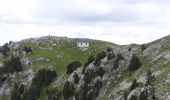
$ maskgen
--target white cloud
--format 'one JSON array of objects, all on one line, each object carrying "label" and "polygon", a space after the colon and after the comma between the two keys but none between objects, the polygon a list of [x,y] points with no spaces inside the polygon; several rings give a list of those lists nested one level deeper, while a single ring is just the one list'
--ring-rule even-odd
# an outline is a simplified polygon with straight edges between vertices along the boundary
[{"label": "white cloud", "polygon": [[104,40],[114,42],[119,44],[140,43],[146,43],[164,36],[170,33],[169,25],[170,27],[170,1],[168,0],[151,0],[90,0],[32,0],[0,0],[0,45],[10,40],[17,41],[26,38],[34,37],[38,37],[44,35],[49,35],[49,34],[58,36],[77,37],[83,37]]}]

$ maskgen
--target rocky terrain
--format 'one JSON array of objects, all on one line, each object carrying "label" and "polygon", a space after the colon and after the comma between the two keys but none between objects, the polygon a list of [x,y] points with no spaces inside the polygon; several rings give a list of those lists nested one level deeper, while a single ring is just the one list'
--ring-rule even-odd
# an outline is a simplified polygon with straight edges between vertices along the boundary
[{"label": "rocky terrain", "polygon": [[[58,37],[46,36],[48,37],[33,38],[24,40],[17,42],[12,42],[7,45],[10,49],[7,56],[0,55],[0,67],[2,68],[5,66],[4,61],[11,57],[9,55],[19,56],[20,58],[23,70],[1,74],[0,95],[1,100],[11,100],[11,95],[13,90],[16,83],[22,84],[25,88],[23,93],[21,94],[20,98],[24,100],[33,100],[31,99],[23,99],[25,95],[34,82],[32,82],[33,78],[37,75],[36,73],[41,69],[47,69],[54,70],[58,74],[49,85],[43,87],[43,88],[38,96],[39,100],[77,100],[170,100],[170,73],[170,36],[165,37],[147,44],[139,45],[134,44],[128,45],[117,45],[107,42],[94,40],[90,40],[91,44],[91,50],[83,51],[76,47],[76,39],[64,37]],[[22,49],[26,46],[31,48],[33,52],[27,52]],[[79,62],[72,64],[68,67],[68,64],[75,61],[80,61],[81,65]],[[47,92],[45,91],[52,88],[57,90]],[[69,73],[65,73],[70,69]]]}]

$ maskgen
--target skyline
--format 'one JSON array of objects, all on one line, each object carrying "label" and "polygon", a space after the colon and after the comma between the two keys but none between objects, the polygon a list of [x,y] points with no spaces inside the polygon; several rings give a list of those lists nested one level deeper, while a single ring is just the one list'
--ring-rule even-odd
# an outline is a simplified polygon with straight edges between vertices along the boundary
[{"label": "skyline", "polygon": [[19,41],[23,39],[32,38],[50,35],[53,36],[58,36],[74,38],[87,38],[108,41],[118,44],[128,44],[135,43],[140,44],[147,43],[160,38],[166,36],[170,34],[170,28],[169,30],[170,22],[170,0],[135,0],[103,0],[56,0],[7,0],[3,1],[1,0],[0,7],[0,45],[11,40],[14,41]]}]

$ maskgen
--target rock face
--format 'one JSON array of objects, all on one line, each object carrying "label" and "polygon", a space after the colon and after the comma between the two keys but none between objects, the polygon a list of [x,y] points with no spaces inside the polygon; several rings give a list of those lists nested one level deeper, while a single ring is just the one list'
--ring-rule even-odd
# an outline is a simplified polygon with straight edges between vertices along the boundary
[{"label": "rock face", "polygon": [[[153,66],[153,65],[157,67],[156,68],[160,67],[158,65],[164,64],[168,64],[170,56],[170,54],[168,50],[163,50],[165,42],[168,42],[164,39],[163,39],[159,42],[157,42],[149,44],[147,48],[143,51],[141,50],[141,46],[129,47],[131,46],[124,46],[112,49],[114,50],[109,53],[116,55],[113,59],[109,60],[108,61],[107,56],[100,61],[101,62],[96,65],[94,65],[94,61],[85,68],[83,68],[84,72],[84,74],[82,70],[83,69],[78,69],[68,76],[68,81],[74,85],[77,93],[81,93],[83,91],[79,88],[86,88],[88,89],[86,95],[87,99],[89,97],[87,96],[92,96],[92,100],[100,100],[104,98],[104,99],[115,100],[123,100],[127,99],[128,100],[133,96],[137,96],[137,100],[141,94],[142,93],[150,95],[148,98],[151,99],[153,95],[159,96],[156,91],[162,87],[162,82],[161,82],[154,87],[155,86],[144,86],[147,81],[146,74],[147,70],[140,69],[138,70],[128,77],[124,76],[130,63],[133,54],[137,55],[144,64],[141,66],[149,69],[149,67],[147,66]],[[158,77],[166,72],[165,68],[158,69],[160,70],[154,68],[156,67],[150,67],[153,72],[152,76],[153,75],[154,77]],[[129,90],[132,84],[132,80],[135,79],[136,77],[137,82],[143,86],[137,87],[137,88],[130,91]],[[77,71],[79,72],[78,75],[80,79],[78,84],[74,83],[74,74],[78,72]],[[99,82],[103,83],[99,90],[95,89],[95,84]],[[97,74],[97,70],[101,68],[104,72],[103,76],[102,74],[101,76]],[[117,61],[116,59],[119,54],[121,54],[123,58],[123,59]],[[164,84],[170,84],[169,79],[163,80]],[[149,65],[147,65],[146,66],[144,61],[147,59],[149,62],[145,63]],[[167,94],[163,99],[164,99],[168,98]],[[81,97],[81,94],[77,94],[78,97]],[[124,93],[128,90],[128,94]],[[128,98],[125,98],[125,94],[127,97]],[[96,92],[94,91],[99,91],[101,92]],[[161,62],[159,61],[161,58]],[[116,64],[116,60],[118,64]],[[128,49],[131,48],[130,50]],[[114,67],[117,66],[116,68]]]},{"label": "rock face", "polygon": [[0,91],[0,95],[7,95],[11,94],[11,92],[16,81],[18,84],[23,84],[25,86],[29,85],[31,82],[34,76],[34,73],[32,69],[27,69],[22,72],[10,74],[6,74],[3,76],[7,77],[5,79],[1,84]]},{"label": "rock face", "polygon": [[21,58],[21,63],[24,65],[31,65],[32,63],[32,61],[31,60],[27,58],[23,58],[22,60]]},{"label": "rock face", "polygon": [[[97,65],[94,61],[85,67],[83,66],[77,69],[72,73],[68,75],[60,75],[54,83],[53,81],[52,86],[62,88],[67,81],[71,89],[75,91],[69,98],[75,100],[130,100],[133,96],[137,96],[137,100],[142,93],[150,95],[148,98],[152,100],[150,96],[155,95],[161,100],[170,100],[170,87],[169,89],[170,81],[170,74],[169,76],[170,67],[169,65],[170,61],[169,40],[165,39],[161,39],[152,43],[146,44],[146,48],[143,52],[141,49],[141,45],[134,45],[118,46],[111,51],[107,52],[106,56],[98,61]],[[8,46],[14,51],[12,53],[17,56],[21,57],[21,61],[23,66],[30,66],[28,67],[24,67],[24,71],[18,73],[14,73],[9,75],[5,75],[4,83],[0,87],[0,94],[4,94],[9,95],[15,82],[15,81],[19,79],[21,83],[25,86],[29,86],[34,76],[34,72],[30,67],[33,61],[50,63],[54,60],[49,57],[37,56],[36,55],[35,59],[31,59],[27,58],[27,53],[20,49],[14,50],[19,47],[21,43],[28,43],[33,44],[41,50],[45,50],[49,52],[54,52],[54,51],[63,47],[63,42],[73,43],[74,39],[64,37],[60,37],[46,36],[48,37],[33,38],[29,39],[16,43],[12,43]],[[142,67],[134,71],[129,71],[128,68],[130,64],[133,54],[137,56],[142,63]],[[147,79],[146,78],[146,74],[148,69],[152,70],[152,74],[157,78],[156,83],[152,84],[155,86],[146,86]],[[134,79],[136,79],[139,86],[131,90],[131,86]],[[61,51],[61,54],[55,55],[56,59],[62,59],[66,54]],[[114,55],[114,58],[108,59],[108,54]],[[1,57],[0,58],[0,67],[4,66],[3,65]],[[49,64],[47,67],[52,69]],[[91,50],[89,50],[89,55],[91,54]],[[42,45],[48,45],[45,47]],[[84,51],[84,49],[81,50]],[[65,48],[68,49],[70,48]]]},{"label": "rock face", "polygon": [[[123,51],[118,53],[121,53],[123,57],[123,59],[118,61],[118,66],[115,70],[114,67],[114,62],[115,62],[117,58],[114,58],[110,60],[107,59],[107,56],[100,61],[97,65],[94,65],[94,62],[93,62],[83,69],[84,70],[84,74],[82,71],[83,70],[79,68],[76,70],[70,75],[69,75],[67,80],[74,85],[77,91],[75,92],[80,93],[83,91],[79,88],[82,87],[87,88],[86,97],[86,99],[89,99],[89,96],[93,98],[90,99],[100,100],[101,99],[111,91],[108,89],[113,86],[114,83],[116,83],[118,78],[121,77],[120,73],[127,69],[127,67],[132,56],[132,53],[128,55],[125,53],[123,52],[127,52],[126,49],[122,50]],[[107,99],[112,100],[124,100],[124,99],[123,95],[116,94],[120,91],[125,90],[129,88],[131,84],[131,82],[124,81],[120,84],[121,85],[110,92],[113,94],[114,95],[110,95]],[[73,75],[78,74],[79,79],[79,83],[77,84],[74,83],[75,79]],[[76,97],[77,95],[80,99],[82,94],[77,94]],[[111,54],[113,53],[119,52],[116,50],[114,52],[110,52]],[[97,85],[98,87],[95,86]]]},{"label": "rock face", "polygon": [[54,46],[58,45],[55,43],[69,42],[73,41],[73,39],[65,37],[50,36],[49,36],[42,36],[44,37],[34,38],[27,39],[20,41],[20,43],[24,43],[22,42],[27,43],[38,44],[36,45],[41,44],[52,44]]}]

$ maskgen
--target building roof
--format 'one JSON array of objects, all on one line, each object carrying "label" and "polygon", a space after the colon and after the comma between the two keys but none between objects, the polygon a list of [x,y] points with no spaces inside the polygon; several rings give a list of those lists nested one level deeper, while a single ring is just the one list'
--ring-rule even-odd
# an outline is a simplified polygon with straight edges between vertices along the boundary
[{"label": "building roof", "polygon": [[77,42],[88,43],[89,41],[89,39],[84,39],[86,38],[82,39],[77,39]]}]

